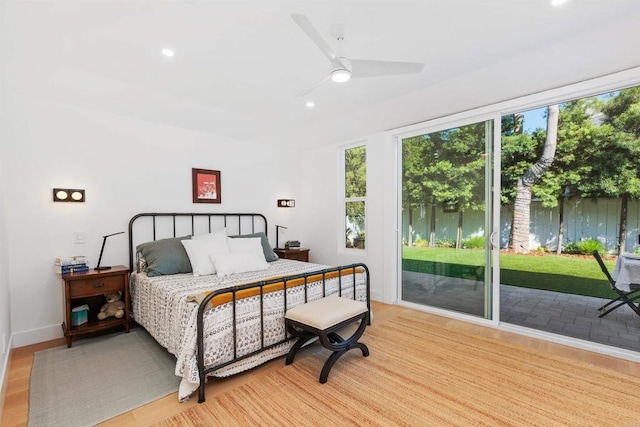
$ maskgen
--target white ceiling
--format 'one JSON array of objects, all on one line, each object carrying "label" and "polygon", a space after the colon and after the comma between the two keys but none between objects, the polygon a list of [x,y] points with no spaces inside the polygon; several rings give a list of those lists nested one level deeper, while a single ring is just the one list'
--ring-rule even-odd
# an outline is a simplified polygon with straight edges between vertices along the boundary
[{"label": "white ceiling", "polygon": [[[28,1],[4,0],[3,5],[3,62],[6,67],[6,90],[70,105],[261,143],[288,143],[304,148],[318,144],[344,142],[373,133],[640,66],[640,0],[572,0],[557,9],[547,0],[303,1],[207,1],[203,0],[149,1]],[[425,62],[426,66],[421,74],[354,79],[344,84],[326,82],[303,99],[295,96],[328,74],[328,61],[289,16],[293,13],[304,13],[333,48],[332,30],[338,23],[346,28],[345,53],[355,59]],[[176,50],[172,59],[160,55],[164,46]],[[305,100],[314,99],[315,109],[305,108]]]}]

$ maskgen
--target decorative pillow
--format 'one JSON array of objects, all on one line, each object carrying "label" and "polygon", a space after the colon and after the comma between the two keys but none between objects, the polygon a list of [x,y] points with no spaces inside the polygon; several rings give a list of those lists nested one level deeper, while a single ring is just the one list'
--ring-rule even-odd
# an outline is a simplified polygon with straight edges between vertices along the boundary
[{"label": "decorative pillow", "polygon": [[162,239],[138,245],[136,249],[147,262],[146,272],[149,277],[193,272],[189,259],[181,241],[186,239],[190,239],[190,235],[181,237]]},{"label": "decorative pillow", "polygon": [[278,255],[275,253],[270,245],[267,237],[264,232],[255,233],[246,235],[230,236],[233,238],[251,238],[260,237],[263,251],[266,262],[271,262],[275,261],[279,259]]},{"label": "decorative pillow", "polygon": [[223,229],[210,233],[193,235],[191,240],[219,239],[221,235],[222,236],[227,237],[227,232],[226,228],[221,228]]},{"label": "decorative pillow", "polygon": [[262,252],[249,251],[249,252],[228,253],[216,256],[213,260],[218,277],[223,277],[228,275],[253,271],[265,270],[269,268],[269,264],[265,260]]},{"label": "decorative pillow", "polygon": [[258,236],[253,238],[246,238],[238,239],[228,238],[227,241],[228,246],[231,253],[240,253],[244,254],[249,253],[254,253],[260,255],[264,258],[263,249],[262,250],[261,240]]},{"label": "decorative pillow", "polygon": [[220,255],[229,253],[226,234],[219,233],[209,238],[204,238],[193,240],[182,240],[181,242],[185,249],[190,261],[193,271],[195,277],[214,274],[216,273],[214,264],[212,260]]}]

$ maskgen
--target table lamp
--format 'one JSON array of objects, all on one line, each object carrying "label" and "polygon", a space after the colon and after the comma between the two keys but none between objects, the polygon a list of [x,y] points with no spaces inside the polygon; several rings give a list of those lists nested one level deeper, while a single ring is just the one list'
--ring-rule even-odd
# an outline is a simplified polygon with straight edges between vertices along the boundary
[{"label": "table lamp", "polygon": [[280,225],[276,225],[276,247],[277,249],[281,249],[279,246],[279,229],[281,228],[286,229],[288,228]]},{"label": "table lamp", "polygon": [[100,266],[101,260],[103,253],[106,241],[108,237],[120,234],[122,234],[125,232],[119,232],[115,233],[103,236],[103,241],[99,257],[98,262],[94,270],[98,271],[111,269],[111,266]]}]

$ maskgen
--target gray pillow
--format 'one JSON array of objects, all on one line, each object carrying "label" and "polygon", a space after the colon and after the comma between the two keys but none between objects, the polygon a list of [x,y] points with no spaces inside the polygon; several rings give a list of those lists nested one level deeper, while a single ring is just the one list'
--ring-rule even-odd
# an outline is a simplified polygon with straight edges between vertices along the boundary
[{"label": "gray pillow", "polygon": [[168,238],[140,244],[136,248],[141,254],[146,261],[146,272],[149,277],[185,273],[192,273],[192,266],[183,245],[181,244],[181,240],[190,239],[191,235],[174,238]]},{"label": "gray pillow", "polygon": [[264,255],[267,262],[271,262],[275,261],[279,259],[278,255],[275,253],[270,245],[266,235],[264,232],[257,232],[259,233],[247,234],[248,235],[229,236],[232,238],[251,238],[260,237]]}]

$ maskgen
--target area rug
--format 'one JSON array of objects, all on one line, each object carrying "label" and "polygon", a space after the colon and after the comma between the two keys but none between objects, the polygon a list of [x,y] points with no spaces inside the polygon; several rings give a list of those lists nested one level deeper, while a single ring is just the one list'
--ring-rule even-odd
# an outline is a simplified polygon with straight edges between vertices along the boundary
[{"label": "area rug", "polygon": [[175,357],[162,348],[143,328],[133,328],[130,333],[120,333],[75,341],[71,349],[63,346],[35,353],[30,380],[29,395],[29,426],[87,426],[96,424],[133,409],[171,393],[177,391],[180,378],[174,375]]},{"label": "area rug", "polygon": [[293,364],[214,397],[162,422],[163,426],[240,426],[249,425],[272,426],[609,426],[639,425],[640,378],[509,342],[429,320],[417,315],[413,317],[399,316],[367,329],[362,339],[370,348],[370,357],[363,358],[358,350],[349,352],[334,365],[326,384],[319,384],[318,376],[327,354],[302,349]]}]

